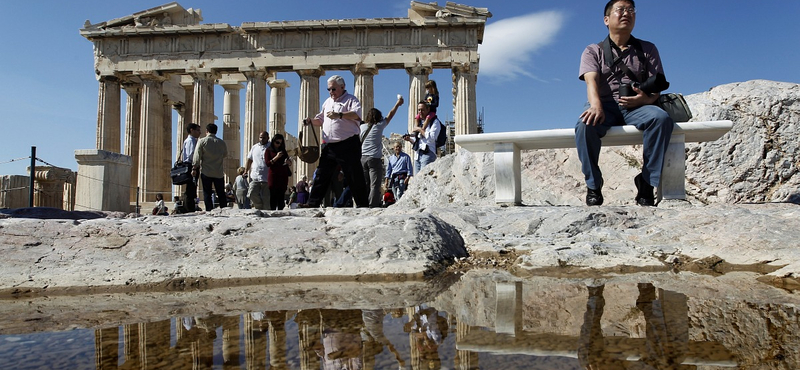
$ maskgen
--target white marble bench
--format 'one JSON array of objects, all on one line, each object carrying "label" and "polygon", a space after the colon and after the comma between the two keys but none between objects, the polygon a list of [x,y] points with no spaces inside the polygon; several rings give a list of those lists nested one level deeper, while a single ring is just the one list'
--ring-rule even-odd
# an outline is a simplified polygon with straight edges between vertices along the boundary
[{"label": "white marble bench", "polygon": [[[575,148],[574,128],[558,129],[459,135],[455,136],[455,143],[461,147],[472,152],[494,152],[495,179],[496,183],[495,198],[497,203],[512,203],[518,205],[522,203],[521,194],[521,179],[520,156],[521,150],[568,148]],[[661,184],[659,188],[659,196],[665,199],[685,199],[685,143],[714,141],[721,137],[733,127],[732,120],[677,123],[672,135],[663,166]],[[602,139],[603,147],[642,144],[642,133],[633,126],[613,126]]]}]

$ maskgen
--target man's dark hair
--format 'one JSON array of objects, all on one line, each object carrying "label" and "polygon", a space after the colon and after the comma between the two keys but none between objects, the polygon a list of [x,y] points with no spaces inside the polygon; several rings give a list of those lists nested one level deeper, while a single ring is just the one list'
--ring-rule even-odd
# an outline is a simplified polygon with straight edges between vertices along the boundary
[{"label": "man's dark hair", "polygon": [[634,0],[610,0],[606,5],[604,11],[604,16],[610,16],[611,11],[613,6],[617,3],[622,1],[626,1],[631,3],[631,4],[635,9],[635,4]]},{"label": "man's dark hair", "polygon": [[197,124],[194,123],[190,123],[186,128],[187,133],[191,133],[191,130],[196,129],[201,129],[201,127]]},{"label": "man's dark hair", "polygon": [[213,123],[209,123],[206,127],[206,130],[210,133],[216,135],[218,129],[217,125]]}]

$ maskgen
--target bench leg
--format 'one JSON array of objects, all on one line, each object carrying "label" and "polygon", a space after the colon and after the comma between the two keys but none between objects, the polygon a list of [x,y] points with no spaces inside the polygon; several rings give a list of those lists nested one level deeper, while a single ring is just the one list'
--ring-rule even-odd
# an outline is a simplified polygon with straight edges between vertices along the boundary
[{"label": "bench leg", "polygon": [[666,152],[662,169],[661,183],[658,190],[659,196],[665,199],[677,199],[686,200],[685,185],[685,134],[673,134]]},{"label": "bench leg", "polygon": [[521,176],[520,149],[514,143],[495,143],[494,160],[496,188],[495,187],[496,203],[512,203],[516,205],[521,205]]}]

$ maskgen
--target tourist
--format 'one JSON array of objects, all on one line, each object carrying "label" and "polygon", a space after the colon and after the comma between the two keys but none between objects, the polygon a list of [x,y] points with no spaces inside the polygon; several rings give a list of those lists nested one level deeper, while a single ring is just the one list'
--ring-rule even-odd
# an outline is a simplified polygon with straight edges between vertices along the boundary
[{"label": "tourist", "polygon": [[162,215],[164,216],[169,215],[168,209],[169,208],[165,206],[165,204],[162,193],[158,193],[157,195],[156,193],[156,201],[155,206],[152,212],[153,215]]},{"label": "tourist", "polygon": [[391,188],[387,188],[383,196],[383,207],[387,207],[395,203],[396,201],[393,192]]},{"label": "tourist", "polygon": [[174,205],[173,206],[173,210],[171,214],[179,214],[183,212],[184,210],[184,205],[179,196],[174,196],[173,201]]},{"label": "tourist", "polygon": [[382,154],[383,144],[383,134],[385,127],[389,124],[399,107],[403,104],[403,100],[402,96],[398,95],[398,99],[394,106],[390,111],[388,115],[384,118],[380,110],[373,108],[367,113],[365,122],[360,126],[362,146],[361,155],[361,162],[363,169],[365,182],[367,181],[369,189],[369,207],[381,207],[381,174],[383,171]]},{"label": "tourist", "polygon": [[346,180],[350,187],[357,207],[368,207],[368,193],[360,160],[361,150],[359,122],[361,121],[361,104],[357,98],[345,90],[345,81],[341,76],[335,75],[328,79],[327,87],[330,97],[323,103],[321,111],[315,116],[304,120],[304,124],[311,124],[317,126],[322,126],[322,147],[317,170],[319,175],[315,180],[308,201],[303,207],[319,207],[327,191],[337,166],[340,166]]},{"label": "tourist", "polygon": [[268,185],[270,196],[270,201],[269,210],[282,210],[285,205],[284,195],[287,189],[291,162],[288,154],[285,148],[285,143],[283,135],[275,133],[270,144],[265,152],[265,162],[268,169]]},{"label": "tourist", "polygon": [[258,142],[254,144],[247,156],[245,168],[245,172],[248,173],[250,178],[248,196],[252,207],[256,209],[263,210],[268,209],[270,205],[270,195],[268,187],[268,168],[265,161],[265,154],[269,141],[269,133],[265,131],[260,133]]},{"label": "tourist", "polygon": [[297,203],[297,193],[296,186],[291,186],[290,188],[290,192],[287,204],[291,208],[296,208],[296,206],[292,206]]},{"label": "tourist", "polygon": [[439,93],[436,82],[433,80],[428,80],[425,84],[426,95],[424,100],[427,104],[430,110],[427,116],[421,117],[418,113],[415,117],[415,121],[419,123],[422,122],[421,126],[423,131],[427,129],[436,117],[437,110],[439,103]]},{"label": "tourist", "polygon": [[199,172],[203,188],[205,207],[207,211],[211,211],[214,206],[212,199],[212,185],[216,192],[217,198],[221,208],[226,208],[226,201],[223,165],[223,161],[227,154],[227,147],[224,141],[216,136],[217,130],[217,124],[211,123],[206,126],[206,136],[198,140],[194,155],[192,175],[196,177]]},{"label": "tourist", "polygon": [[229,183],[225,185],[225,193],[226,197],[227,205],[232,208],[233,204],[237,203],[235,194],[233,190],[233,184]]},{"label": "tourist", "polygon": [[601,205],[603,201],[602,189],[603,179],[598,163],[602,143],[601,139],[612,126],[630,124],[643,132],[643,159],[642,172],[633,179],[638,193],[635,198],[638,205],[655,206],[653,188],[659,184],[664,157],[674,125],[673,121],[665,111],[653,104],[658,100],[659,93],[665,86],[658,86],[646,93],[643,89],[650,78],[660,78],[664,83],[662,63],[657,48],[650,42],[636,39],[631,35],[637,18],[634,0],[611,0],[605,5],[604,22],[610,32],[604,42],[587,46],[581,57],[579,78],[586,82],[588,102],[576,125],[575,134],[576,145],[587,187],[586,204],[590,206]]},{"label": "tourist", "polygon": [[307,183],[308,179],[306,175],[303,175],[300,181],[296,184],[297,200],[297,204],[303,204],[308,202],[308,198],[309,194],[308,190],[311,186]]},{"label": "tourist", "polygon": [[249,186],[248,178],[245,167],[239,167],[237,170],[238,175],[235,179],[233,186],[234,191],[238,208],[241,209],[250,209],[250,202],[247,194]]},{"label": "tourist", "polygon": [[399,199],[402,197],[406,189],[412,173],[411,157],[402,151],[402,144],[396,141],[393,145],[394,155],[390,156],[387,167],[385,177],[385,183],[384,187],[388,189],[392,189],[394,194],[394,198]]},{"label": "tourist", "polygon": [[[201,127],[197,124],[191,123],[186,127],[187,136],[183,143],[180,161],[190,163],[192,162],[196,145],[201,132]],[[195,212],[196,210],[194,199],[197,198],[197,178],[195,178],[184,186],[183,203],[185,212]]]},{"label": "tourist", "polygon": [[[413,129],[414,135],[404,135],[404,140],[411,142],[416,153],[415,164],[415,173],[418,173],[427,165],[434,162],[437,158],[436,151],[436,140],[441,127],[441,123],[438,118],[434,115],[432,119],[432,123],[427,129],[423,130],[419,121],[416,127]],[[431,111],[426,101],[420,101],[417,106],[418,117],[427,117]]]}]

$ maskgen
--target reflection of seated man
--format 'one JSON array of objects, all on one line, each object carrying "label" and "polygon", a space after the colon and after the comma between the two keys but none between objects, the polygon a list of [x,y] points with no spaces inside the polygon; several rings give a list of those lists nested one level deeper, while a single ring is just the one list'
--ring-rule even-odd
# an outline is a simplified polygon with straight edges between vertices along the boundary
[{"label": "reflection of seated man", "polygon": [[594,287],[588,287],[589,294],[579,339],[578,356],[579,363],[582,368],[591,370],[620,369],[625,369],[625,360],[612,356],[612,353],[606,351],[604,339],[601,324],[601,319],[603,314],[605,302],[603,295],[604,285]]},{"label": "reflection of seated man", "polygon": [[332,310],[322,309],[320,311],[322,322],[322,348],[317,348],[317,353],[322,359],[324,369],[338,370],[343,369],[363,369],[363,352],[362,339],[360,334],[363,324],[361,310]]},{"label": "reflection of seated man", "polygon": [[441,369],[441,360],[438,352],[438,348],[443,342],[447,335],[447,321],[444,317],[440,316],[435,308],[429,307],[416,306],[414,314],[410,321],[404,325],[404,331],[410,333],[412,337],[413,343],[417,348],[419,354],[419,358],[412,358],[412,368],[418,368]]}]

